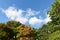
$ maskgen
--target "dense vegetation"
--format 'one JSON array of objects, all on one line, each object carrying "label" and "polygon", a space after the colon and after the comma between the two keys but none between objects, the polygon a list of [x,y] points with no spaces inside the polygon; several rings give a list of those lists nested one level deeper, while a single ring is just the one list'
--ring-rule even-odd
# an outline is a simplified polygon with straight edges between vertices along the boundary
[{"label": "dense vegetation", "polygon": [[44,24],[41,28],[36,29],[29,26],[27,26],[23,24],[19,23],[21,22],[13,21],[9,21],[5,23],[0,23],[0,40],[37,40],[35,39],[42,40],[60,40],[60,0],[56,0],[52,5],[52,8],[46,13],[50,15],[52,21],[47,23],[48,24]]}]

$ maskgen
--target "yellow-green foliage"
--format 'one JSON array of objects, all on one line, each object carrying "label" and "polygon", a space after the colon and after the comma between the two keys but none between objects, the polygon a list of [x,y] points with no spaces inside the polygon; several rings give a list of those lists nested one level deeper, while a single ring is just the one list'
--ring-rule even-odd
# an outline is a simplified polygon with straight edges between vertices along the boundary
[{"label": "yellow-green foliage", "polygon": [[60,40],[60,30],[56,30],[58,31],[52,33],[52,34],[49,35],[49,39],[47,40]]}]

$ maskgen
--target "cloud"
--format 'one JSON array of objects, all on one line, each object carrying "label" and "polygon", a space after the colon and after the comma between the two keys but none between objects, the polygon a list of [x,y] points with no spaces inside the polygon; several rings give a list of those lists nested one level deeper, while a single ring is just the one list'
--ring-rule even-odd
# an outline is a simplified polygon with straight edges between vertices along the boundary
[{"label": "cloud", "polygon": [[36,25],[34,24],[39,24],[44,20],[39,19],[36,17],[32,17],[31,19],[30,17],[29,24]]},{"label": "cloud", "polygon": [[37,11],[30,9],[32,8],[28,8],[26,11],[27,14],[26,15],[27,17],[32,16],[38,15],[40,12],[41,11]]},{"label": "cloud", "polygon": [[25,12],[21,9],[18,9],[18,10],[13,7],[9,7],[8,9],[4,10],[3,11],[8,18],[8,19],[13,20],[19,21],[24,24],[28,21],[28,19],[24,17],[22,17],[22,13]]},{"label": "cloud", "polygon": [[[16,8],[11,6],[11,7],[8,8],[4,10],[5,9],[2,9],[2,13],[3,11],[4,13],[7,17],[9,20],[13,20],[18,21],[24,24],[27,22],[28,22],[29,19],[27,19],[31,16],[32,16],[36,15],[40,13],[41,12],[33,10],[30,8],[26,9],[28,10],[16,9]],[[25,14],[23,17],[24,12]]]},{"label": "cloud", "polygon": [[46,24],[47,23],[51,21],[52,21],[49,16],[49,14],[47,14],[45,19],[40,18],[39,20],[37,17],[34,17],[30,18],[29,23],[31,25],[33,25],[38,24],[38,25],[42,23]]},{"label": "cloud", "polygon": [[[43,22],[44,24],[52,20],[50,19],[49,15],[46,15],[46,18],[44,19],[41,18],[43,16],[39,15],[40,14],[40,11],[33,10],[31,8],[29,8],[25,10],[22,10],[22,9],[17,9],[15,7],[12,7],[12,6],[7,8],[7,9],[2,9],[2,8],[0,10],[2,10],[2,12],[7,16],[8,19],[10,20],[15,20],[15,21],[18,21],[21,22],[22,24],[26,24],[28,22],[30,25],[41,24]],[[39,15],[39,18],[36,15]],[[26,13],[24,14],[24,13]],[[31,16],[33,16],[31,17]],[[23,15],[24,15],[24,16]]]},{"label": "cloud", "polygon": [[49,14],[45,15],[47,16],[44,20],[43,22],[45,23],[49,23],[47,22],[52,21],[49,16]]}]

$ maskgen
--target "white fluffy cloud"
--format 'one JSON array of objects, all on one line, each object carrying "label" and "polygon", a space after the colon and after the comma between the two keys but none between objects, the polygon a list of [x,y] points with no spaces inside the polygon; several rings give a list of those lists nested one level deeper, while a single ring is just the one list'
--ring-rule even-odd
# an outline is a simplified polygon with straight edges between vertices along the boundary
[{"label": "white fluffy cloud", "polygon": [[19,21],[24,24],[28,21],[28,19],[24,17],[22,17],[22,13],[25,12],[21,9],[18,10],[13,7],[9,7],[8,9],[4,10],[3,11],[10,20],[14,20]]},{"label": "white fluffy cloud", "polygon": [[31,9],[31,8],[27,9],[26,12],[27,14],[26,15],[27,17],[32,16],[38,15],[40,12],[41,11],[36,11]]},{"label": "white fluffy cloud", "polygon": [[[2,9],[2,12],[6,13],[4,14],[9,18],[7,19],[18,21],[24,24],[27,22],[28,22],[29,19],[27,17],[33,16],[39,14],[41,12],[33,10],[29,8],[30,9],[25,10],[25,11],[21,9],[17,9],[14,7],[10,7],[6,9],[7,10]],[[26,13],[27,14],[23,16],[24,11]],[[25,16],[25,17],[24,18],[24,16]]]},{"label": "white fluffy cloud", "polygon": [[44,20],[45,23],[49,23],[47,22],[52,21],[49,16],[49,15],[49,14],[45,16],[47,16]]},{"label": "white fluffy cloud", "polygon": [[40,24],[42,21],[43,20],[36,18],[38,17],[33,17],[29,20],[29,24],[33,24],[32,25],[36,24]]},{"label": "white fluffy cloud", "polygon": [[39,18],[35,17],[30,18],[29,23],[29,24],[33,25],[37,24],[41,24],[43,22],[45,24],[49,22],[50,21],[52,21],[49,16],[50,15],[45,15],[48,16],[44,19],[40,18],[42,19],[37,19]]},{"label": "white fluffy cloud", "polygon": [[[50,18],[48,14],[47,17],[44,19],[40,18],[42,17],[40,16],[39,15],[40,19],[35,16],[40,14],[40,11],[33,10],[30,8],[26,10],[18,9],[17,9],[14,7],[10,7],[6,9],[7,10],[2,9],[2,12],[4,12],[8,19],[18,21],[24,24],[28,22],[28,23],[32,25],[39,24],[43,22],[46,23],[52,20]],[[23,13],[25,13],[24,17],[23,14]],[[34,16],[32,17],[29,16]],[[30,18],[29,19],[29,17],[30,17]]]}]

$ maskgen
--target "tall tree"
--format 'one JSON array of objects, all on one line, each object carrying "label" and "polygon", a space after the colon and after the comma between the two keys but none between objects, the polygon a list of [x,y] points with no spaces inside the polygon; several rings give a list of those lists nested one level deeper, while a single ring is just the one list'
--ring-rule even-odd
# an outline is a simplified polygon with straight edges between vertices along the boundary
[{"label": "tall tree", "polygon": [[50,9],[48,12],[48,13],[50,16],[53,24],[56,25],[60,25],[60,0],[55,0],[55,1],[52,5],[51,11]]}]

